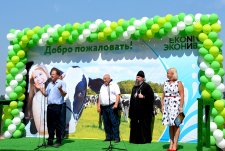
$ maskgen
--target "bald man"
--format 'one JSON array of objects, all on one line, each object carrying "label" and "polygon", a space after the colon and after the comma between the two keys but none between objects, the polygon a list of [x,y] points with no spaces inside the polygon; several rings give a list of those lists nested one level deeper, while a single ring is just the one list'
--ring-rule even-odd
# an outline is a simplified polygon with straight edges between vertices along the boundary
[{"label": "bald man", "polygon": [[119,143],[120,142],[119,131],[119,120],[118,105],[120,98],[120,91],[119,87],[116,83],[112,82],[112,79],[111,79],[109,74],[105,74],[103,77],[104,84],[101,87],[98,101],[97,106],[97,110],[99,113],[100,111],[103,116],[104,127],[106,135],[106,137],[105,141],[110,141],[114,140],[115,143]]}]

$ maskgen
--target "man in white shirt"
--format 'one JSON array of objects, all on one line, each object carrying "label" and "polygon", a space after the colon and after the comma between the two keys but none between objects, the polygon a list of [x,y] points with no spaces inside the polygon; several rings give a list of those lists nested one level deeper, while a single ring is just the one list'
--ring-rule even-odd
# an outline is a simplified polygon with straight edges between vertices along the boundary
[{"label": "man in white shirt", "polygon": [[103,117],[104,127],[106,135],[106,137],[105,141],[109,141],[114,140],[116,144],[117,143],[120,142],[119,131],[119,122],[118,105],[120,98],[120,91],[119,86],[115,83],[111,82],[112,80],[109,74],[105,74],[103,78],[104,83],[101,87],[98,101],[97,106],[97,111],[102,113]]}]

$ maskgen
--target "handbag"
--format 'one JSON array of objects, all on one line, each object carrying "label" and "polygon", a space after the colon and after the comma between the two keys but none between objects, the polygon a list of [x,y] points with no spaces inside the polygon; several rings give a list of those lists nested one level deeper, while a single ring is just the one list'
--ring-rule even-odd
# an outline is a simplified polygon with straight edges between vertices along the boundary
[{"label": "handbag", "polygon": [[183,121],[185,117],[184,113],[182,111],[181,114],[180,112],[176,118],[175,117],[174,123],[178,128],[180,125]]}]

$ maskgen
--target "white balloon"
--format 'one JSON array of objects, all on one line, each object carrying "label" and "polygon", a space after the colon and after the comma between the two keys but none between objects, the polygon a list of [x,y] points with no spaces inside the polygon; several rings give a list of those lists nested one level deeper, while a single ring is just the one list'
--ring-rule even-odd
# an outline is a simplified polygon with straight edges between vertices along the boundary
[{"label": "white balloon", "polygon": [[48,35],[52,35],[53,32],[54,34],[55,30],[55,29],[51,27],[47,29],[47,31]]},{"label": "white balloon", "polygon": [[130,35],[126,30],[123,34],[124,39],[130,39]]},{"label": "white balloon", "polygon": [[221,21],[219,20],[216,22],[220,25],[221,25]]},{"label": "white balloon", "polygon": [[24,76],[27,74],[27,70],[25,69],[20,73]]},{"label": "white balloon", "polygon": [[205,71],[208,67],[209,69],[209,64],[203,61],[204,62],[201,62],[199,66],[202,71]]},{"label": "white balloon", "polygon": [[89,28],[91,32],[95,32],[97,30],[98,26],[95,24],[91,24],[90,23]]},{"label": "white balloon", "polygon": [[45,41],[44,43],[43,39],[39,39],[38,45],[41,46],[45,46]]},{"label": "white balloon", "polygon": [[143,24],[147,22],[146,21],[148,20],[148,17],[143,17],[142,16],[141,21]]},{"label": "white balloon", "polygon": [[13,33],[16,35],[21,31],[19,30],[17,30]]},{"label": "white balloon", "polygon": [[13,45],[9,45],[8,48],[8,50],[13,50]]},{"label": "white balloon", "polygon": [[135,27],[133,26],[128,26],[127,31],[129,35],[130,33],[130,35],[134,33],[135,33]]},{"label": "white balloon", "polygon": [[15,80],[11,80],[10,85],[13,89],[14,88],[18,85],[18,82]]},{"label": "white balloon", "polygon": [[4,138],[11,138],[12,136],[12,135],[9,131],[5,131],[4,134]]},{"label": "white balloon", "polygon": [[6,100],[10,100],[10,99],[9,97],[6,93],[4,97]]},{"label": "white balloon", "polygon": [[214,73],[214,70],[211,68],[207,68],[205,71],[205,75],[209,78],[213,77]]},{"label": "white balloon", "polygon": [[78,39],[80,43],[82,43],[86,41],[85,37],[83,35],[79,35]]},{"label": "white balloon", "polygon": [[210,122],[210,131],[213,132],[217,129],[217,126],[215,122]]},{"label": "white balloon", "polygon": [[200,22],[200,17],[201,19],[202,14],[198,13],[195,15],[195,20],[196,22]]},{"label": "white balloon", "polygon": [[187,25],[191,25],[193,22],[193,18],[190,16],[188,15],[184,17],[184,23]]},{"label": "white balloon", "polygon": [[98,25],[104,22],[103,21],[102,19],[98,19],[95,21],[96,25]]},{"label": "white balloon", "polygon": [[216,75],[212,76],[211,80],[216,86],[220,85],[222,79],[221,78],[219,75]]},{"label": "white balloon", "polygon": [[173,27],[172,30],[171,30],[173,35],[178,35],[179,33],[178,29],[176,28],[178,27]]},{"label": "white balloon", "polygon": [[13,124],[18,125],[22,122],[21,121],[20,117],[14,117],[12,121]]},{"label": "white balloon", "polygon": [[83,31],[83,35],[85,38],[89,36],[91,33],[89,29],[84,29]]},{"label": "white balloon", "polygon": [[10,124],[8,127],[8,131],[12,134],[16,129],[16,125],[14,124]]},{"label": "white balloon", "polygon": [[217,130],[213,131],[213,135],[217,142],[222,140],[223,138],[223,131],[219,130],[221,129],[215,129]]},{"label": "white balloon", "polygon": [[225,147],[225,139],[220,140],[222,141],[217,141],[216,143],[219,148],[224,149]]},{"label": "white balloon", "polygon": [[105,23],[107,27],[109,27],[111,23],[111,21],[107,20],[103,23]]},{"label": "white balloon", "polygon": [[12,33],[8,33],[10,34],[7,34],[7,39],[10,41],[14,40],[16,37],[16,35]]},{"label": "white balloon", "polygon": [[53,28],[56,30],[60,27],[62,26],[60,24],[56,24],[56,26],[55,24]]},{"label": "white balloon", "polygon": [[10,86],[8,86],[5,90],[8,95],[10,93],[13,92],[13,88]]},{"label": "white balloon", "polygon": [[217,87],[216,89],[220,90],[221,92],[225,92],[225,85],[222,83],[220,83]]},{"label": "white balloon", "polygon": [[42,34],[42,37],[41,37],[43,41],[44,42],[48,40],[49,39],[49,35],[46,33]]},{"label": "white balloon", "polygon": [[182,21],[180,21],[179,23],[178,21],[177,28],[179,31],[184,30],[186,26],[184,22]]},{"label": "white balloon", "polygon": [[133,24],[134,24],[135,28],[137,29],[141,26],[142,22],[139,20],[135,20]]},{"label": "white balloon", "polygon": [[16,82],[17,80],[18,82],[23,80],[23,76],[20,72],[20,74],[17,74],[15,78]]},{"label": "white balloon", "polygon": [[24,117],[24,113],[22,112],[19,113],[19,118],[22,120]]}]

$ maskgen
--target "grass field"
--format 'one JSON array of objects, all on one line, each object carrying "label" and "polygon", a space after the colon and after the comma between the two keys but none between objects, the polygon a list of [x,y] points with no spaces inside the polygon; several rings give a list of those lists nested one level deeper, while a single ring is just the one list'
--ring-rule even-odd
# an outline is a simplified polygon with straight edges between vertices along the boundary
[{"label": "grass field", "polygon": [[[82,138],[103,139],[101,140],[105,139],[105,135],[104,130],[100,129],[99,130],[98,119],[98,115],[96,107],[96,105],[90,105],[90,106],[83,110],[82,116],[81,117],[78,122],[76,129],[76,132],[72,134],[70,134],[69,138],[78,138],[78,139]],[[153,141],[157,141],[161,135],[164,130],[165,127],[161,124],[162,115],[160,112],[155,118],[153,136]],[[120,128],[120,133],[121,139],[125,140],[129,140],[129,134],[130,130],[129,126],[129,122],[125,122],[124,120],[123,113],[122,114]]]}]

